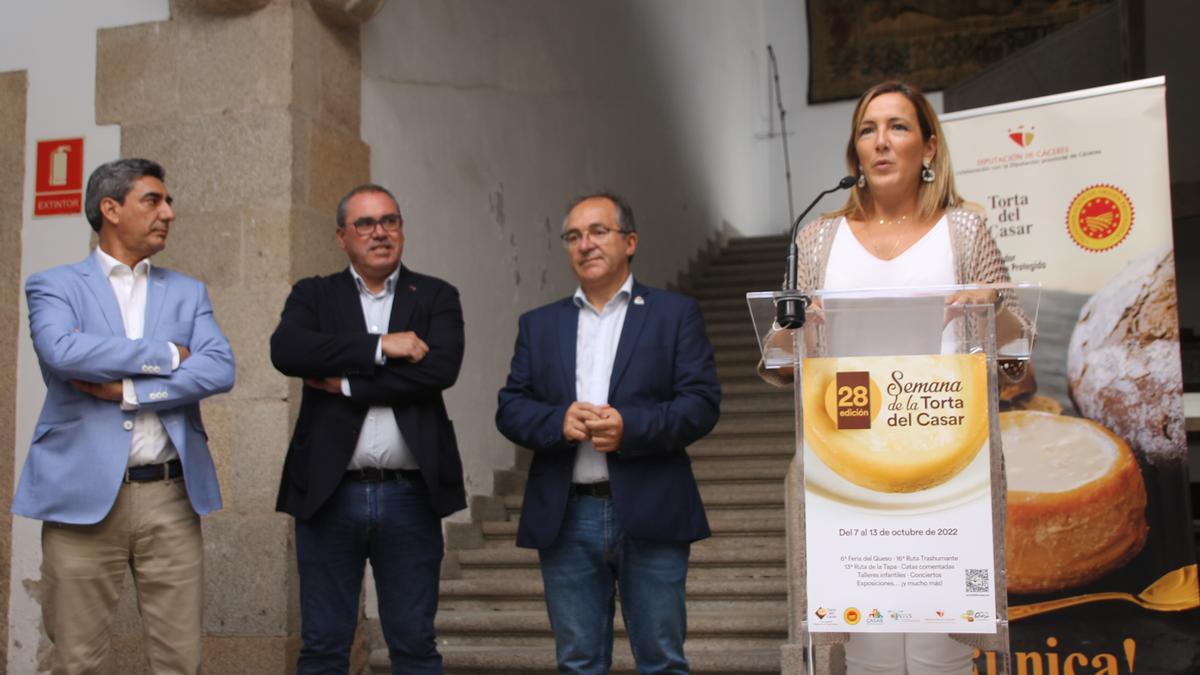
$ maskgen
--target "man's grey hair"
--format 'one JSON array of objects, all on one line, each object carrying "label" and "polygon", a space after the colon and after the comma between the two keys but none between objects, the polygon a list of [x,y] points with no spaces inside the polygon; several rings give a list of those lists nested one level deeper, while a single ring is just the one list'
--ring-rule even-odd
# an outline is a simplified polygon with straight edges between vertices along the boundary
[{"label": "man's grey hair", "polygon": [[609,200],[617,207],[617,222],[618,228],[621,232],[632,233],[637,231],[632,208],[624,198],[615,193],[607,191],[600,191],[576,197],[569,204],[563,219],[562,228],[565,229],[571,211],[583,201],[601,198]]},{"label": "man's grey hair", "polygon": [[351,190],[339,201],[336,212],[337,226],[340,228],[346,225],[345,221],[348,208],[348,202],[355,196],[362,194],[376,193],[383,194],[389,197],[399,210],[399,206],[398,201],[390,191],[386,188],[377,184],[369,183],[357,186]]},{"label": "man's grey hair", "polygon": [[140,158],[128,158],[108,162],[96,168],[90,175],[86,189],[85,208],[85,216],[94,231],[99,232],[103,223],[103,217],[99,207],[104,198],[110,198],[121,204],[137,180],[148,175],[165,182],[165,171],[161,165],[151,160]]}]

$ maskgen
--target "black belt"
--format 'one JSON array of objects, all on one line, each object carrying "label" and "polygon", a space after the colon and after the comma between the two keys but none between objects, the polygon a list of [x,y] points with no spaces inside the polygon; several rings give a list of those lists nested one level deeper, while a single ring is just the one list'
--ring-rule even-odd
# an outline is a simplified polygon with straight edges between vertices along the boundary
[{"label": "black belt", "polygon": [[420,470],[375,468],[367,468],[345,471],[345,478],[358,482],[387,482],[402,479],[411,483],[421,481],[421,474]]},{"label": "black belt", "polygon": [[570,490],[571,494],[577,496],[588,496],[600,498],[610,498],[612,494],[610,481],[602,481],[594,483],[573,483]]},{"label": "black belt", "polygon": [[164,463],[141,465],[127,468],[124,478],[124,483],[135,482],[148,482],[174,479],[183,476],[182,464],[177,458]]}]

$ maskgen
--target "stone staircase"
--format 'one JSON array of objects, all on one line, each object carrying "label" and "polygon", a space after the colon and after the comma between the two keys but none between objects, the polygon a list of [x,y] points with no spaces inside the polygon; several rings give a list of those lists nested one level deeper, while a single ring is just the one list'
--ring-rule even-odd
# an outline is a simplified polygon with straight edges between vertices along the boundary
[{"label": "stone staircase", "polygon": [[[777,288],[781,281],[786,240],[785,236],[735,239],[681,279],[680,290],[699,299],[714,347],[723,394],[722,417],[713,433],[688,449],[714,536],[693,545],[688,583],[688,641],[685,649],[694,673],[761,674],[780,672],[780,648],[787,636],[784,510],[784,477],[792,452],[792,392],[767,386],[754,374],[758,353],[744,297],[745,291]],[[470,523],[447,523],[447,554],[443,572],[437,631],[447,673],[493,675],[555,672],[554,646],[544,605],[536,551],[515,548],[515,535],[530,452],[520,449],[516,468],[495,472],[495,495],[472,497]],[[618,608],[613,673],[634,673],[633,662]],[[372,672],[388,673],[386,650],[373,650],[370,659]]]}]

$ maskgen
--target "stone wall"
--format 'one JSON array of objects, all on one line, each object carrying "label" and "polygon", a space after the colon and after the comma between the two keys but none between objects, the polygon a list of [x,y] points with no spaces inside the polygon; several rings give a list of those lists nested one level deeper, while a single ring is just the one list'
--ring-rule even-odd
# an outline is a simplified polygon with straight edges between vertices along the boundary
[{"label": "stone wall", "polygon": [[[0,504],[10,505],[13,495],[17,369],[21,284],[20,275],[21,235],[23,201],[27,79],[24,71],[0,73]],[[7,507],[0,510],[0,609],[7,617],[9,608],[12,543],[12,515]],[[3,621],[0,625],[0,665],[7,663],[8,623]]]},{"label": "stone wall", "polygon": [[[275,497],[291,424],[298,407],[299,388],[271,367],[268,342],[291,284],[300,277],[330,272],[346,264],[333,239],[335,201],[348,189],[368,179],[369,148],[359,140],[359,30],[334,26],[318,17],[306,0],[276,0],[250,10],[212,13],[193,0],[173,0],[170,20],[104,30],[98,35],[97,122],[121,125],[121,155],[155,157],[167,168],[167,183],[175,196],[177,219],[167,248],[155,261],[198,277],[208,285],[218,322],[232,343],[238,365],[235,390],[205,402],[203,408],[226,508],[204,519],[206,564],[205,655],[209,673],[287,673],[294,665],[299,625],[291,518],[274,512]],[[116,657],[122,672],[138,672],[142,666],[140,626],[131,594],[125,594]]]}]

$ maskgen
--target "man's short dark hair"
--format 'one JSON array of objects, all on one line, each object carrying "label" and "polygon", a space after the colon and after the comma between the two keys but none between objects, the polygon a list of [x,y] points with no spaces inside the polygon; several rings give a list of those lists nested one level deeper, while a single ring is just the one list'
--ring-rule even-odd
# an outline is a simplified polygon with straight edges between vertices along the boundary
[{"label": "man's short dark hair", "polygon": [[146,175],[165,182],[165,171],[161,165],[151,160],[140,158],[128,158],[108,162],[96,168],[90,175],[86,189],[85,208],[85,216],[94,231],[99,232],[103,223],[103,217],[99,207],[104,198],[110,198],[121,204],[135,182]]},{"label": "man's short dark hair", "polygon": [[377,193],[387,195],[399,209],[398,201],[390,191],[386,188],[377,184],[370,183],[357,186],[351,190],[339,201],[336,212],[337,226],[340,228],[346,225],[345,221],[348,202],[355,196],[362,194]]},{"label": "man's short dark hair", "polygon": [[569,204],[563,219],[564,228],[570,213],[574,208],[584,201],[591,199],[606,199],[612,202],[617,208],[617,224],[620,232],[632,233],[637,231],[633,211],[628,202],[618,194],[606,190],[575,197]]}]

